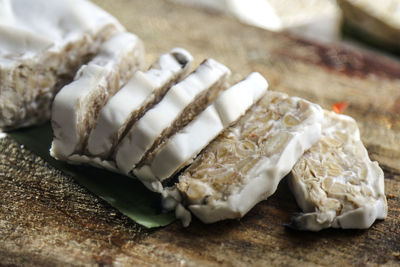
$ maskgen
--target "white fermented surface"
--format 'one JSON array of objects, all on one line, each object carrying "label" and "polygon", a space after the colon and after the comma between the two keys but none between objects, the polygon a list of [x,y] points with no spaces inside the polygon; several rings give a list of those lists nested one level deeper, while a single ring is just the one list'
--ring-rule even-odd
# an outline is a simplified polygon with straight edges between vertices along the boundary
[{"label": "white fermented surface", "polygon": [[180,175],[177,187],[183,196],[188,209],[204,222],[209,223],[225,219],[242,217],[255,205],[260,201],[266,199],[274,193],[280,180],[289,173],[293,166],[303,153],[313,145],[320,137],[321,125],[323,116],[321,108],[317,105],[296,97],[290,97],[280,92],[267,91],[265,96],[255,105],[235,124],[227,129],[206,148],[192,164]]},{"label": "white fermented surface", "polygon": [[294,167],[289,183],[299,205],[305,213],[295,217],[292,222],[293,227],[302,230],[318,231],[322,229],[331,227],[338,228],[369,228],[376,219],[384,219],[387,214],[387,205],[384,190],[384,175],[377,162],[372,162],[369,158],[368,153],[361,141],[358,126],[353,118],[343,115],[339,115],[325,110],[321,140],[313,146],[301,157]]}]

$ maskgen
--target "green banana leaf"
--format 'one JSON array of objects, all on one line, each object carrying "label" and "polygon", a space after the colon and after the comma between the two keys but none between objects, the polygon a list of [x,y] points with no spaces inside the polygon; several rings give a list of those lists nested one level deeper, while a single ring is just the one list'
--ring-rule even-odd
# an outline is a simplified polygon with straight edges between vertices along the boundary
[{"label": "green banana leaf", "polygon": [[18,130],[8,133],[12,137],[18,142],[45,160],[56,168],[73,177],[76,181],[120,211],[134,221],[148,228],[165,226],[173,222],[175,219],[174,213],[162,213],[160,203],[160,195],[150,191],[142,184],[137,180],[121,175],[104,170],[86,166],[78,166],[70,165],[64,162],[56,160],[50,156],[49,151],[52,139],[52,130],[49,122],[39,126]]}]

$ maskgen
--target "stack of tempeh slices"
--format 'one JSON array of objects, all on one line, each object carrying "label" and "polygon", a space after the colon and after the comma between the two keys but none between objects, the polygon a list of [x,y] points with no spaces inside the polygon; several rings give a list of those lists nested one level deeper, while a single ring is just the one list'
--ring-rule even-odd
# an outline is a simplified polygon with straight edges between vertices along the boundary
[{"label": "stack of tempeh slices", "polygon": [[316,231],[327,227],[348,228],[369,228],[376,219],[385,219],[387,207],[384,193],[383,174],[377,163],[371,162],[359,136],[357,124],[347,116],[325,112],[317,105],[303,99],[272,91],[267,91],[268,83],[259,73],[252,73],[234,86],[228,86],[230,71],[227,67],[212,59],[205,60],[192,72],[188,74],[193,59],[189,52],[181,48],[175,48],[163,55],[146,71],[142,70],[144,53],[141,42],[133,34],[121,33],[114,36],[101,47],[99,55],[79,70],[73,82],[63,88],[57,95],[53,104],[52,121],[54,136],[51,153],[55,158],[77,164],[87,163],[138,178],[149,189],[162,194],[165,209],[173,210],[186,226],[191,220],[190,211],[203,222],[209,223],[231,218],[241,218],[259,202],[266,199],[274,193],[280,181],[293,170],[290,183],[299,205],[306,214],[295,217],[291,226],[299,229]]},{"label": "stack of tempeh slices", "polygon": [[55,1],[51,0],[1,0],[0,5],[0,120],[0,130],[4,129],[8,130],[43,123],[50,118],[50,107],[55,95],[61,87],[69,82],[81,65],[85,63],[99,52],[99,47],[112,36],[125,30],[118,20],[91,2],[86,0]]}]

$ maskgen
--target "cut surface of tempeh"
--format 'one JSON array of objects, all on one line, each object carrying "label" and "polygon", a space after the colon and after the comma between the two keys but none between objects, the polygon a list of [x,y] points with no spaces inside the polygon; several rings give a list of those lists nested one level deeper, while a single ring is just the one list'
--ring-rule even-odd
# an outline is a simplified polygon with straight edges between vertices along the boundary
[{"label": "cut surface of tempeh", "polygon": [[83,0],[56,1],[42,0],[2,0],[0,6],[0,128],[9,129],[28,126],[44,122],[50,118],[50,107],[55,95],[62,86],[71,81],[79,67],[84,64],[98,52],[100,45],[114,34],[125,30],[115,18],[89,1]]},{"label": "cut surface of tempeh", "polygon": [[256,102],[260,99],[267,89],[268,85],[267,81],[258,73],[252,73],[247,78],[224,91],[219,95],[215,101],[202,112],[190,123],[172,136],[161,147],[161,145],[149,156],[144,165],[134,169],[134,174],[152,190],[158,189],[152,188],[154,181],[162,181],[172,176],[185,166],[190,164],[196,155],[223,130],[237,120]]},{"label": "cut surface of tempeh", "polygon": [[179,177],[178,189],[183,197],[183,204],[203,222],[210,223],[225,219],[238,218],[242,217],[255,205],[262,200],[266,199],[274,193],[280,180],[289,172],[300,156],[320,138],[321,125],[323,116],[322,109],[317,105],[296,97],[290,97],[280,92],[267,91],[265,96],[244,115],[237,123],[230,127],[205,148],[192,164]]},{"label": "cut surface of tempeh", "polygon": [[82,154],[86,145],[88,136],[96,123],[98,114],[100,110],[110,97],[116,93],[124,83],[128,80],[135,70],[143,67],[144,61],[144,48],[142,42],[134,35],[130,33],[119,33],[103,44],[98,55],[87,65],[82,66],[78,72],[73,82],[67,85],[56,95],[52,108],[52,119],[51,119],[54,137],[51,149],[51,155],[58,159],[65,159],[72,154]]},{"label": "cut surface of tempeh", "polygon": [[225,66],[212,59],[207,59],[198,68],[184,79],[172,87],[160,102],[151,109],[147,111],[141,119],[134,125],[116,148],[115,160],[118,167],[121,171],[127,174],[132,171],[135,166],[149,153],[166,138],[167,138],[187,124],[211,102],[215,99],[220,91],[225,88],[225,84],[230,74],[230,70]]},{"label": "cut surface of tempeh", "polygon": [[91,133],[88,140],[88,151],[90,155],[97,156],[106,159],[112,154],[116,144],[120,141],[126,131],[150,108],[155,104],[160,101],[170,87],[181,79],[187,73],[193,59],[191,55],[185,50],[181,48],[174,48],[168,53],[163,55],[145,72],[137,71],[124,87],[115,94],[105,105],[100,112],[97,124]]},{"label": "cut surface of tempeh", "polygon": [[290,226],[300,230],[318,231],[325,228],[369,228],[376,219],[384,219],[387,214],[387,204],[384,192],[384,175],[377,162],[372,162],[369,158],[368,153],[361,141],[357,123],[350,117],[325,111],[321,140],[312,146],[299,160],[294,167],[289,182],[290,187],[296,198],[298,204],[305,213],[294,217]]}]

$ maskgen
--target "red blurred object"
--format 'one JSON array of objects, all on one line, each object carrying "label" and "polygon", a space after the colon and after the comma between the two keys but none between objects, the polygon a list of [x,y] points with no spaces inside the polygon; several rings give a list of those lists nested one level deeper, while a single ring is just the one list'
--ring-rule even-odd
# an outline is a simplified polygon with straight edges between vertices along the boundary
[{"label": "red blurred object", "polygon": [[337,102],[332,105],[332,110],[337,113],[340,114],[349,106],[349,103],[346,101],[342,102]]}]

